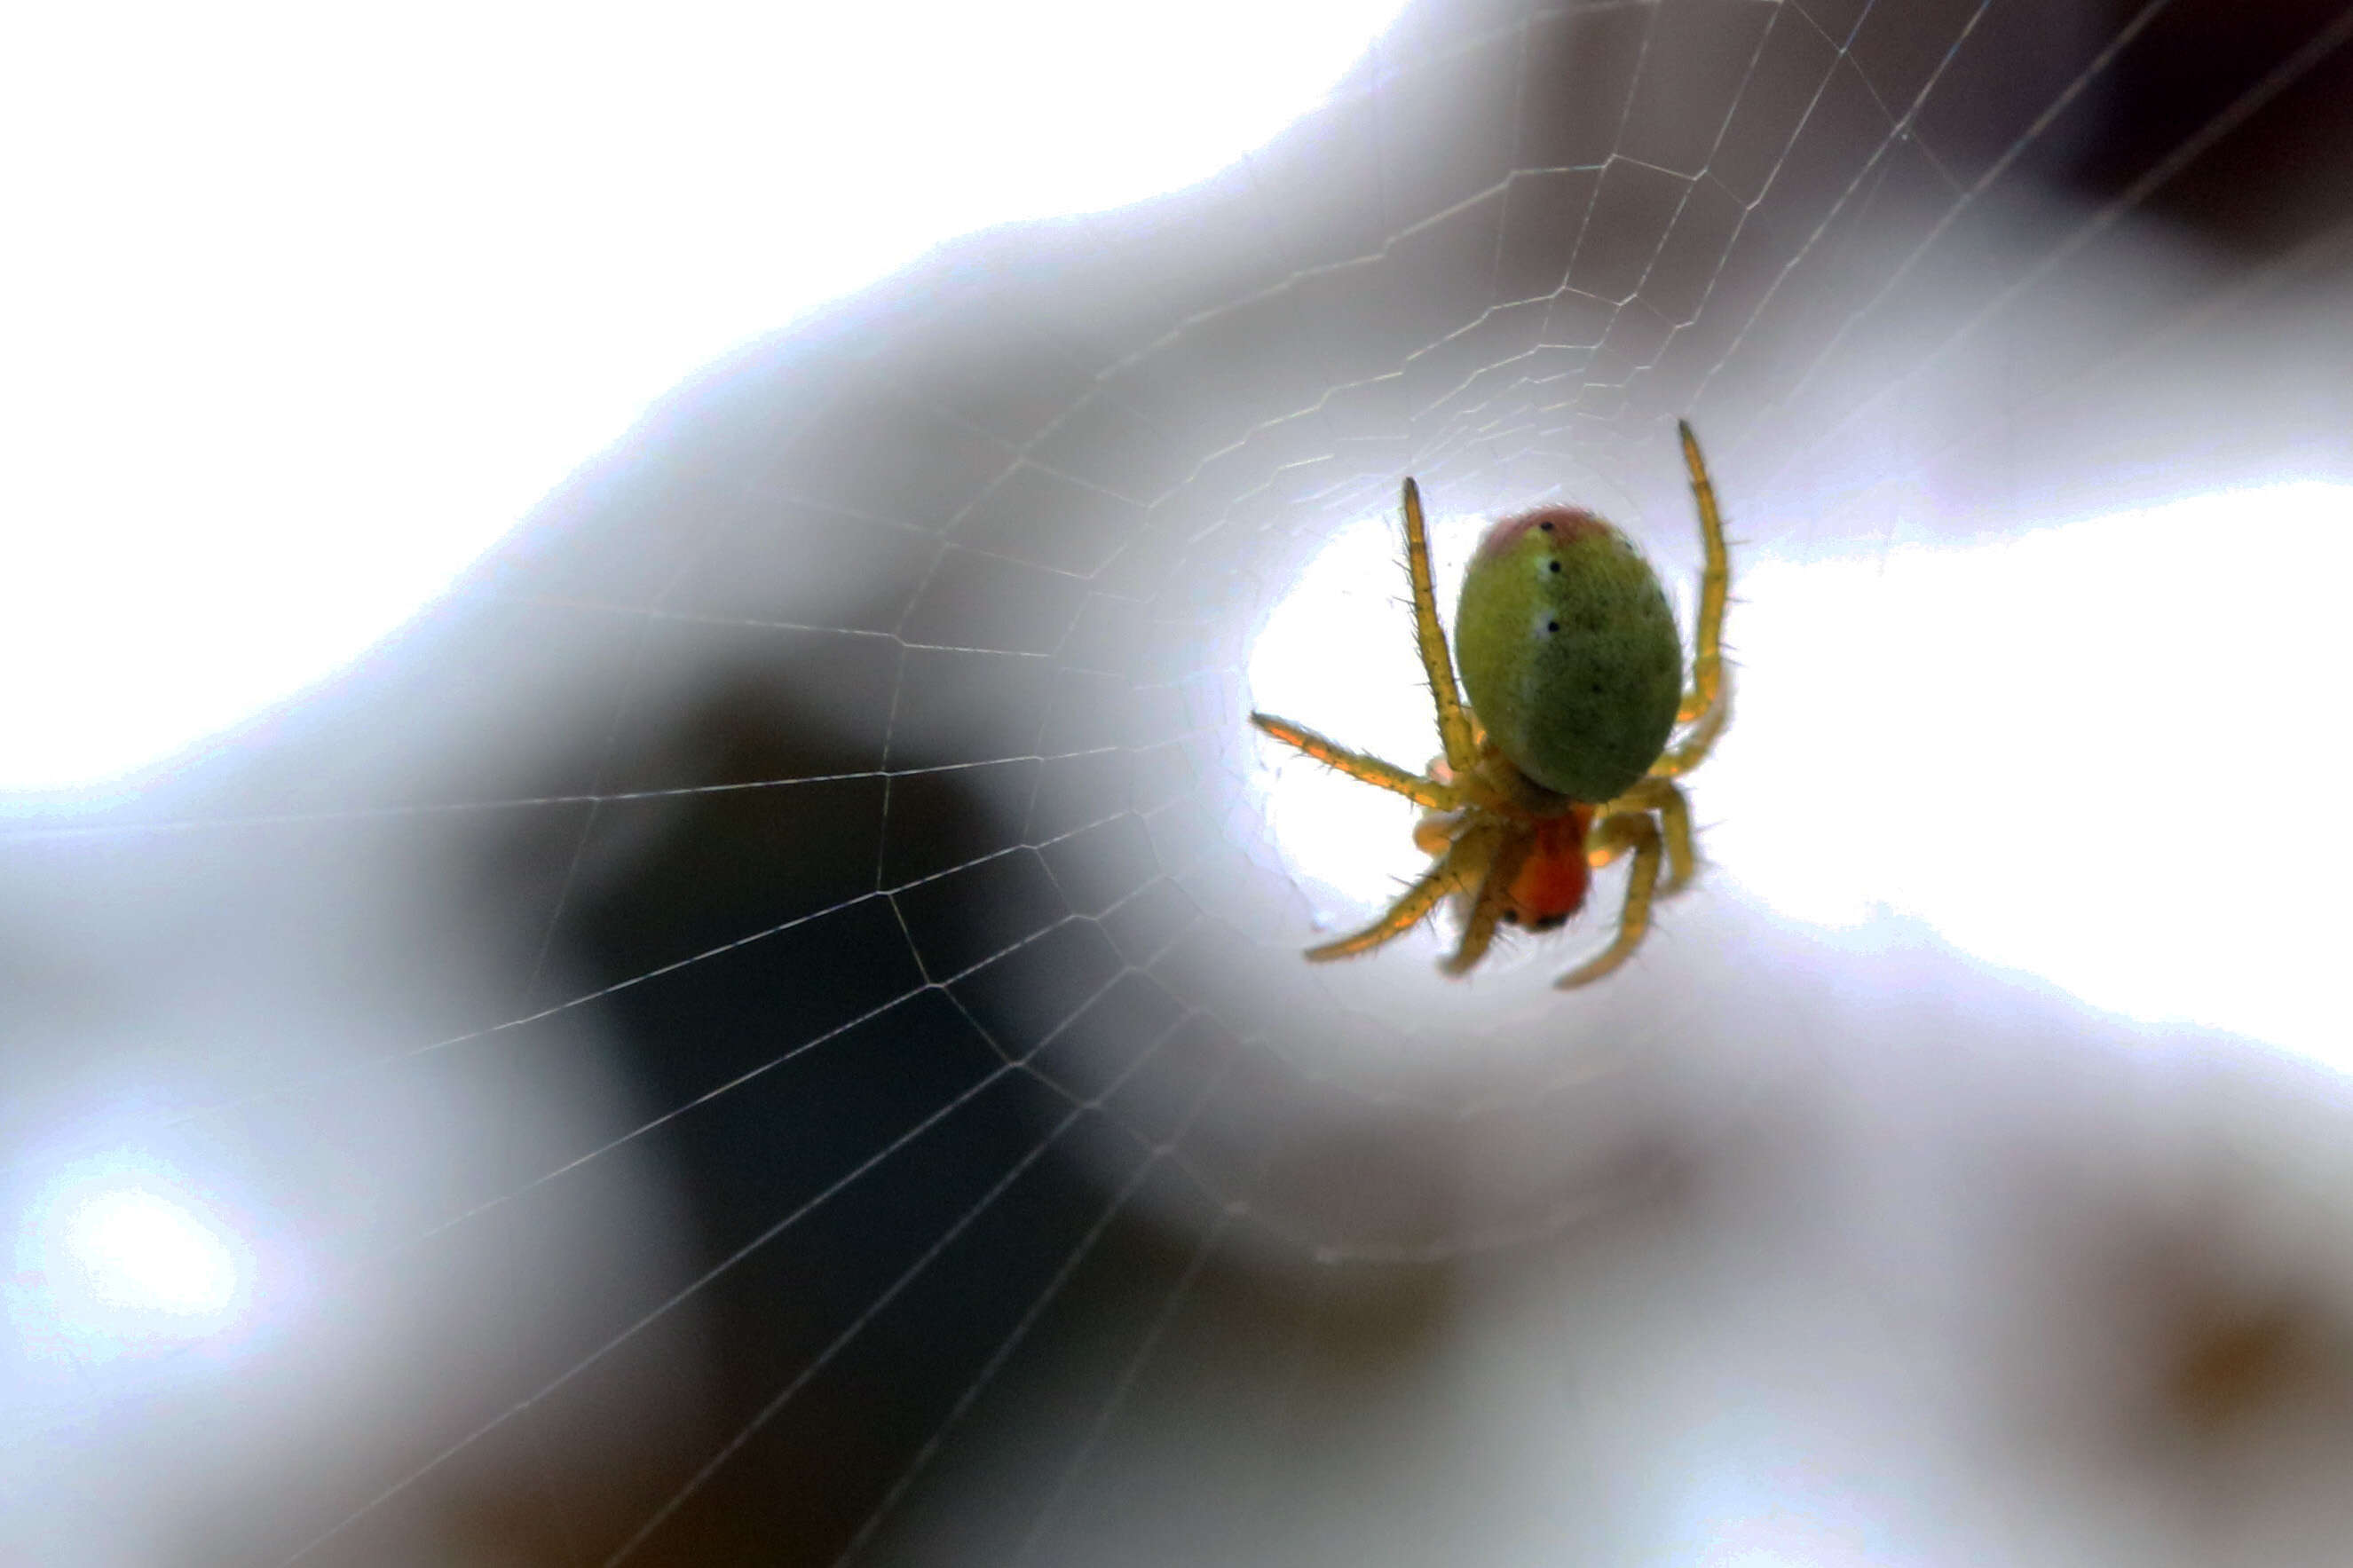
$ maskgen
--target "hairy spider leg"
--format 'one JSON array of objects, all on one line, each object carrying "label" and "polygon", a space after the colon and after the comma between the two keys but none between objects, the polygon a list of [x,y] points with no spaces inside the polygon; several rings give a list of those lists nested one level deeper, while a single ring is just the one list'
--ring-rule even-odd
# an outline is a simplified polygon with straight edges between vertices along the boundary
[{"label": "hairy spider leg", "polygon": [[1452,809],[1461,804],[1455,789],[1436,780],[1415,774],[1366,753],[1348,749],[1303,726],[1265,713],[1252,712],[1251,722],[1271,736],[1349,776],[1413,800],[1426,807],[1440,811]]},{"label": "hairy spider leg", "polygon": [[[1658,812],[1662,828],[1668,873],[1660,896],[1672,896],[1688,886],[1696,871],[1697,860],[1688,804],[1680,788],[1666,778],[1655,776],[1642,780],[1603,808],[1603,818],[1628,812]],[[1620,842],[1589,847],[1588,863],[1596,869],[1611,862],[1628,847]]]},{"label": "hairy spider leg", "polygon": [[1634,858],[1617,934],[1607,950],[1554,982],[1557,989],[1582,987],[1619,968],[1641,943],[1649,930],[1651,906],[1660,870],[1662,850],[1660,832],[1647,812],[1631,812],[1605,817],[1594,829],[1597,843],[1613,848],[1630,848]]},{"label": "hairy spider leg", "polygon": [[1402,483],[1402,505],[1418,647],[1436,706],[1437,725],[1446,763],[1458,775],[1471,768],[1478,755],[1471,721],[1462,707],[1450,649],[1435,609],[1434,590],[1420,500],[1416,481],[1409,476]]},{"label": "hairy spider leg", "polygon": [[1512,890],[1536,842],[1534,831],[1509,833],[1491,856],[1468,917],[1457,952],[1440,964],[1447,974],[1463,975],[1486,954],[1505,910],[1512,905]]},{"label": "hairy spider leg", "polygon": [[1648,776],[1657,779],[1672,779],[1690,773],[1704,762],[1729,721],[1733,702],[1729,679],[1722,685],[1716,701],[1697,722],[1685,731],[1682,740],[1668,749],[1648,771]]},{"label": "hairy spider leg", "polygon": [[1422,921],[1450,894],[1480,874],[1493,849],[1494,832],[1474,829],[1462,837],[1390,906],[1376,922],[1350,935],[1307,950],[1304,955],[1310,962],[1324,962],[1360,954],[1404,934]]},{"label": "hairy spider leg", "polygon": [[1724,668],[1721,654],[1721,629],[1728,597],[1729,574],[1728,553],[1720,510],[1702,452],[1688,421],[1677,424],[1701,524],[1704,553],[1691,686],[1679,708],[1678,721],[1691,722],[1716,707],[1725,691]]}]

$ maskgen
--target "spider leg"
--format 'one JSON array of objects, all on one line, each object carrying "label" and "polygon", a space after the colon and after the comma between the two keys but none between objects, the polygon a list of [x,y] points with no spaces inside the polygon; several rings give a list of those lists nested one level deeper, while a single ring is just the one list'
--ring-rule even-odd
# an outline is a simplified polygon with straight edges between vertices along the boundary
[{"label": "spider leg", "polygon": [[1704,460],[1689,423],[1679,421],[1678,428],[1700,520],[1704,557],[1694,638],[1694,679],[1678,712],[1678,721],[1690,722],[1717,708],[1726,685],[1721,654],[1721,629],[1728,595],[1729,575],[1728,553],[1719,508]]},{"label": "spider leg", "polygon": [[1720,685],[1715,701],[1686,732],[1681,742],[1666,750],[1648,771],[1651,778],[1670,779],[1690,773],[1704,762],[1730,720],[1732,702],[1730,683],[1727,678]]},{"label": "spider leg", "polygon": [[1417,484],[1409,476],[1402,483],[1402,504],[1418,647],[1435,703],[1438,729],[1446,763],[1459,775],[1473,765],[1477,752],[1471,722],[1461,704],[1450,650],[1434,606],[1434,590],[1420,500]]},{"label": "spider leg", "polygon": [[[1698,869],[1688,802],[1680,788],[1665,777],[1654,776],[1641,781],[1602,810],[1605,823],[1613,813],[1657,811],[1664,842],[1667,875],[1658,896],[1670,897],[1686,889]],[[1598,868],[1617,858],[1626,846],[1613,843],[1605,851],[1589,854],[1589,862]]]},{"label": "spider leg", "polygon": [[1304,956],[1312,962],[1324,962],[1360,954],[1400,936],[1417,925],[1450,894],[1478,873],[1491,846],[1491,837],[1474,832],[1460,840],[1394,902],[1377,921],[1350,935],[1307,950]]},{"label": "spider leg", "polygon": [[1349,776],[1407,797],[1432,810],[1451,810],[1460,804],[1457,791],[1424,775],[1414,774],[1370,755],[1345,748],[1306,728],[1271,715],[1252,712],[1250,721],[1265,733]]},{"label": "spider leg", "polygon": [[1473,967],[1489,949],[1507,903],[1511,886],[1535,846],[1535,834],[1524,831],[1508,836],[1492,856],[1467,920],[1458,951],[1440,964],[1449,975],[1461,976]]},{"label": "spider leg", "polygon": [[1588,984],[1619,968],[1641,943],[1649,928],[1650,912],[1662,855],[1661,834],[1646,811],[1610,816],[1596,825],[1595,837],[1601,844],[1631,848],[1634,859],[1617,934],[1609,947],[1589,961],[1555,980],[1556,988],[1569,989]]}]

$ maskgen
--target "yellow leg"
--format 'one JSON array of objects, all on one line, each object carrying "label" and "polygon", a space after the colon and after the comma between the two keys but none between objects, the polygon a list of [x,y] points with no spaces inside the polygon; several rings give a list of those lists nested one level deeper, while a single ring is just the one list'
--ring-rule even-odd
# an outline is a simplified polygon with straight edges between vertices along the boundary
[{"label": "yellow leg", "polygon": [[1463,975],[1482,959],[1492,943],[1506,903],[1509,889],[1536,842],[1532,833],[1522,832],[1506,838],[1492,856],[1470,911],[1458,951],[1440,965],[1447,973],[1456,976]]},{"label": "yellow leg", "polygon": [[1630,813],[1607,818],[1596,828],[1602,840],[1631,848],[1634,859],[1618,931],[1609,946],[1588,962],[1555,981],[1556,988],[1568,989],[1585,985],[1614,971],[1636,950],[1648,931],[1651,902],[1662,857],[1660,833],[1647,813]]},{"label": "yellow leg", "polygon": [[1678,427],[1701,525],[1704,558],[1700,588],[1700,601],[1694,636],[1694,678],[1678,713],[1678,721],[1688,723],[1717,708],[1725,682],[1720,644],[1729,582],[1728,551],[1715,491],[1699,447],[1688,422],[1679,422]]},{"label": "yellow leg", "polygon": [[1470,769],[1477,752],[1471,724],[1461,701],[1450,650],[1435,610],[1433,584],[1419,494],[1413,478],[1403,479],[1402,503],[1418,646],[1436,706],[1437,723],[1445,761],[1458,775]]},{"label": "yellow leg", "polygon": [[[1688,804],[1680,788],[1666,778],[1654,776],[1641,781],[1602,810],[1602,821],[1607,822],[1615,813],[1657,811],[1662,829],[1668,873],[1660,896],[1671,896],[1687,888],[1696,872],[1697,861]],[[1590,862],[1598,867],[1614,859],[1625,846],[1616,845],[1603,858]]]},{"label": "yellow leg", "polygon": [[1651,778],[1676,778],[1692,772],[1705,761],[1726,725],[1731,715],[1732,695],[1729,679],[1722,683],[1715,704],[1647,770]]},{"label": "yellow leg", "polygon": [[1492,836],[1472,833],[1459,841],[1396,901],[1375,923],[1348,936],[1307,950],[1304,957],[1313,962],[1324,962],[1363,953],[1410,931],[1456,889],[1481,874],[1492,845]]},{"label": "yellow leg", "polygon": [[1347,749],[1304,727],[1273,716],[1253,712],[1250,721],[1265,733],[1351,777],[1405,796],[1430,809],[1448,810],[1460,805],[1456,790],[1427,777],[1415,774],[1372,756]]}]

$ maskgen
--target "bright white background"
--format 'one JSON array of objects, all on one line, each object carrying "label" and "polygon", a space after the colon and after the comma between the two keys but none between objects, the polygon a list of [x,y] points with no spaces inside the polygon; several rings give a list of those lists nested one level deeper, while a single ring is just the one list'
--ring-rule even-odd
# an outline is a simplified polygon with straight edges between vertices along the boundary
[{"label": "bright white background", "polygon": [[[1888,912],[1923,921],[1958,948],[2136,1019],[2218,1028],[2292,1048],[2339,1070],[2353,1070],[2338,996],[2338,930],[2305,913],[2315,889],[2353,879],[2353,837],[2338,814],[2299,807],[2296,776],[2342,774],[2353,741],[2314,713],[2309,674],[2336,662],[2337,600],[2353,570],[2353,489],[2310,481],[2210,493],[1964,545],[1849,543],[1798,557],[1773,541],[1742,549],[1727,632],[1738,658],[1736,727],[1693,784],[1710,863],[1767,905],[1802,923],[1845,929]],[[1435,734],[1411,639],[1397,521],[1377,516],[1337,531],[1268,621],[1249,667],[1252,703],[1413,768],[1428,765]],[[1261,742],[1267,823],[1291,869],[1335,931],[1365,923],[1426,863],[1409,837],[1416,808]],[[1446,620],[1482,519],[1433,518],[1434,566]]]},{"label": "bright white background", "polygon": [[1277,132],[1358,61],[1399,0],[1323,0],[1269,8],[1222,0],[1170,12],[1058,1],[979,6],[918,3],[884,6],[269,5],[22,8],[0,31],[0,204],[12,239],[0,264],[0,516],[8,563],[0,592],[0,791],[69,788],[142,768],[320,679],[401,622],[663,391],[715,357],[979,226],[1123,204],[1202,178]]}]

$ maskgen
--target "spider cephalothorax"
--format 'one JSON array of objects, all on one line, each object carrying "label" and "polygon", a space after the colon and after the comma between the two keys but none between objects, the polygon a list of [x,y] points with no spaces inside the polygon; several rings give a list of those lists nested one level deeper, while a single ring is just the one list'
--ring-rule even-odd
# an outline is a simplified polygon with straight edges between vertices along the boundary
[{"label": "spider cephalothorax", "polygon": [[1695,868],[1688,808],[1675,780],[1703,761],[1728,721],[1731,692],[1719,646],[1729,571],[1722,522],[1703,458],[1688,424],[1678,426],[1701,522],[1704,556],[1690,683],[1684,686],[1682,645],[1655,574],[1625,535],[1588,510],[1547,506],[1492,525],[1469,566],[1455,623],[1466,704],[1457,689],[1454,659],[1437,618],[1419,490],[1409,477],[1402,490],[1416,634],[1434,699],[1442,754],[1425,775],[1411,773],[1282,719],[1252,713],[1261,731],[1355,777],[1412,799],[1426,807],[1414,838],[1435,862],[1371,927],[1307,952],[1314,961],[1359,954],[1406,932],[1451,895],[1463,904],[1462,939],[1445,967],[1460,975],[1483,957],[1500,923],[1552,930],[1582,908],[1592,870],[1630,851],[1634,858],[1618,934],[1608,949],[1556,983],[1565,987],[1588,983],[1624,963],[1647,931],[1652,898],[1682,890]]}]

